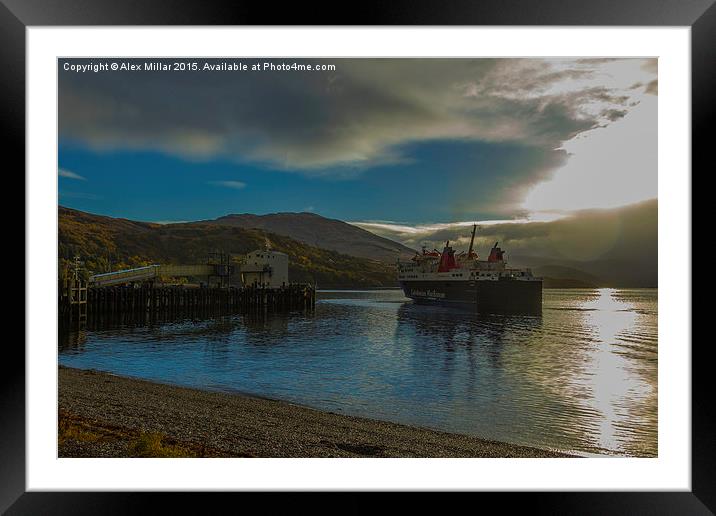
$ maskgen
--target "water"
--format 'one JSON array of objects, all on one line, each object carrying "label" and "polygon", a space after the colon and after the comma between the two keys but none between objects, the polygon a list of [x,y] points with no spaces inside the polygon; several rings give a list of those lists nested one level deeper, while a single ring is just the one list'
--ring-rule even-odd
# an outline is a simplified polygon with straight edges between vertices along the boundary
[{"label": "water", "polygon": [[657,289],[600,290],[544,290],[543,316],[479,316],[468,311],[415,305],[397,291],[320,291],[314,314],[293,313],[260,318],[238,315],[206,320],[186,320],[135,326],[126,325],[65,336],[60,342],[59,363],[70,367],[89,368],[190,387],[252,394],[294,402],[334,412],[370,417],[516,443],[589,455],[657,456]]}]

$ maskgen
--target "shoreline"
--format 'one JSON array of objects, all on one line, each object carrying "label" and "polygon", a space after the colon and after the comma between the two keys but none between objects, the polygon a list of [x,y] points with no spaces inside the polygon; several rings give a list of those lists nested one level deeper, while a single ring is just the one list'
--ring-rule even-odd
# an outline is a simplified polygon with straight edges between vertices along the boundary
[{"label": "shoreline", "polygon": [[244,394],[208,391],[154,382],[97,371],[58,366],[59,457],[136,457],[140,456],[203,457],[416,457],[521,457],[526,458],[575,457],[564,453],[384,421],[327,412],[283,401]]}]

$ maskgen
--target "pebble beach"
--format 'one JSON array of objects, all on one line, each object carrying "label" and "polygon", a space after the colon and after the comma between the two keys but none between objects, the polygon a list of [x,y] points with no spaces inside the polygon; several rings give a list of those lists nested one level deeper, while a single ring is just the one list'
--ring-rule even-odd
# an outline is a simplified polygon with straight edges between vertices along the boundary
[{"label": "pebble beach", "polygon": [[161,435],[163,440],[186,450],[187,456],[304,458],[309,457],[522,457],[541,458],[570,456],[559,452],[486,440],[475,437],[322,411],[286,402],[239,394],[199,390],[129,378],[92,370],[83,370],[59,366],[58,399],[60,417],[68,420],[98,437],[87,439],[71,437],[59,440],[59,457],[135,457],[131,443],[132,439],[145,434]]}]

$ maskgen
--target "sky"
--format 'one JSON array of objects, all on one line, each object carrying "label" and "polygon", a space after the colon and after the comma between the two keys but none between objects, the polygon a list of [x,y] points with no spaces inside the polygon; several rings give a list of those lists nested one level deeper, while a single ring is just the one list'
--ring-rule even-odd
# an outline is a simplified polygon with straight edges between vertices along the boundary
[{"label": "sky", "polygon": [[[60,205],[94,213],[147,221],[165,222],[209,219],[232,213],[312,212],[347,221],[400,241],[415,241],[404,228],[418,229],[421,238],[432,240],[431,228],[461,227],[476,220],[483,224],[541,222],[573,217],[586,210],[613,209],[657,198],[657,59],[567,59],[242,59],[195,60],[198,70],[151,71],[143,69],[145,61],[171,65],[175,60],[116,60],[140,66],[139,71],[101,70],[76,65],[111,64],[113,60],[59,60],[59,135],[58,176]],[[327,70],[266,70],[264,64],[334,65]],[[246,64],[247,70],[205,70],[203,65]]]}]

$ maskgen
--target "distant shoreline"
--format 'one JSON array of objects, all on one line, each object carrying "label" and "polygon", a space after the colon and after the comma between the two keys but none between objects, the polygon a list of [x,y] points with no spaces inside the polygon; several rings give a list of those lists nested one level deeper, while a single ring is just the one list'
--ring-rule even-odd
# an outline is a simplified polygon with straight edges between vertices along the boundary
[{"label": "distant shoreline", "polygon": [[571,457],[562,453],[393,423],[326,412],[282,401],[243,395],[207,391],[157,383],[100,372],[58,366],[58,406],[60,418],[59,457],[131,457],[135,456],[210,457],[529,457],[534,458]]},{"label": "distant shoreline", "polygon": [[[573,286],[543,286],[543,290],[587,290],[604,289],[627,290],[653,290],[658,289],[658,286],[631,286],[627,287],[623,286],[616,287],[614,286],[589,286],[575,285]],[[357,286],[355,287],[332,287],[318,288],[316,292],[348,292],[353,291],[358,292],[369,291],[392,290],[399,291],[402,287],[391,287],[387,286],[383,287],[365,287]]]}]

